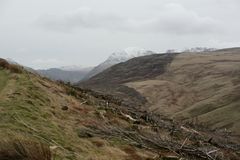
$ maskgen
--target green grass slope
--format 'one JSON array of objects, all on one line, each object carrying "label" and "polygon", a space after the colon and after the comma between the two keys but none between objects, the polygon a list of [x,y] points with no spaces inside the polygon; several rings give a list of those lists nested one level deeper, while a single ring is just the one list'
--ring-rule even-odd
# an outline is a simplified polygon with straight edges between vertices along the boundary
[{"label": "green grass slope", "polygon": [[[128,142],[122,142],[117,139],[108,141],[98,137],[93,137],[81,131],[88,125],[98,124],[102,121],[97,114],[102,111],[93,106],[85,104],[85,100],[77,99],[73,96],[71,96],[72,92],[67,89],[67,87],[55,83],[24,71],[23,73],[19,74],[13,73],[5,69],[0,69],[0,136],[10,140],[15,139],[20,139],[38,141],[45,143],[56,149],[52,152],[55,159],[104,159],[112,158],[110,159],[125,159],[129,156],[127,152],[124,151],[124,147],[128,146]],[[152,154],[144,151],[138,152],[142,154],[138,157],[144,157],[153,156]],[[122,121],[128,126],[128,122]],[[133,152],[137,154],[137,150]]]},{"label": "green grass slope", "polygon": [[7,82],[7,73],[3,71],[1,72],[0,73],[0,91],[4,88]]},{"label": "green grass slope", "polygon": [[[211,156],[216,157],[220,160],[234,160],[239,159],[240,146],[231,138],[222,138],[222,133],[212,132],[209,133],[201,130],[196,131],[185,125],[174,123],[170,120],[159,117],[137,110],[131,110],[114,102],[115,98],[110,96],[100,95],[94,92],[77,89],[67,85],[50,81],[37,75],[29,73],[18,66],[4,65],[0,64],[0,132],[0,136],[3,137],[0,141],[0,159],[9,160],[19,156],[18,154],[29,155],[23,159],[30,160],[109,160],[145,160],[184,159],[198,160],[207,159]],[[209,151],[217,150],[217,151],[208,155]],[[213,140],[208,142],[211,136]],[[8,158],[5,158],[7,154]]]}]

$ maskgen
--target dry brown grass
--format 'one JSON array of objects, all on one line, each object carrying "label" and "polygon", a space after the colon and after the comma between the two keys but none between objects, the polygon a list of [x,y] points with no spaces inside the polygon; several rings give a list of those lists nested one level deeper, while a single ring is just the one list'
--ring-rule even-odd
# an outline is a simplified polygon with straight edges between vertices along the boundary
[{"label": "dry brown grass", "polygon": [[0,142],[0,159],[3,160],[51,160],[51,154],[50,149],[47,145],[37,142],[26,140],[5,140]]},{"label": "dry brown grass", "polygon": [[186,53],[177,55],[170,65],[167,67],[166,72],[152,79],[149,79],[142,81],[127,83],[126,85],[135,89],[145,97],[146,97],[150,105],[149,109],[154,112],[157,112],[163,115],[171,116],[180,119],[189,119],[197,117],[199,118],[199,123],[203,123],[215,129],[222,129],[226,128],[230,129],[234,132],[240,134],[239,121],[240,113],[238,108],[240,101],[239,97],[240,77],[239,75],[240,71],[240,54],[236,53],[231,53],[231,49],[227,52],[215,52],[207,54],[198,54]]},{"label": "dry brown grass", "polygon": [[141,160],[142,159],[137,153],[135,148],[130,146],[127,146],[123,148],[123,152],[124,151],[128,154],[128,158],[127,156],[126,160]]},{"label": "dry brown grass", "polygon": [[105,144],[105,143],[102,139],[96,138],[92,140],[92,142],[95,146],[99,147],[103,147]]}]

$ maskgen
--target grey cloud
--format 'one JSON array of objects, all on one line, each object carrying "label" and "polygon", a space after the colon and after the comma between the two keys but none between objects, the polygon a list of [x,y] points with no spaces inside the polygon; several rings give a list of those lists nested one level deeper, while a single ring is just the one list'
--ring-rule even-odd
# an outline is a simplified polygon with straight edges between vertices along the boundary
[{"label": "grey cloud", "polygon": [[49,29],[56,30],[65,31],[74,30],[80,27],[85,28],[94,28],[115,29],[121,29],[123,28],[126,21],[124,18],[114,14],[110,13],[99,13],[89,8],[85,7],[82,7],[77,10],[73,12],[69,12],[62,15],[45,15],[39,18],[38,20],[38,24],[40,24]]},{"label": "grey cloud", "polygon": [[159,31],[166,31],[171,33],[182,34],[189,34],[187,33],[194,34],[198,34],[209,33],[221,30],[218,26],[219,26],[220,22],[217,21],[210,17],[202,17],[196,13],[190,10],[188,10],[181,5],[176,3],[172,3],[165,5],[163,10],[156,19],[154,19],[151,26],[156,30]]},{"label": "grey cloud", "polygon": [[3,8],[4,8],[7,1],[5,0],[0,0],[0,10],[1,8],[0,13]]},{"label": "grey cloud", "polygon": [[218,21],[215,20],[210,17],[202,17],[196,13],[190,10],[188,10],[181,5],[176,3],[170,3],[165,5],[161,8],[155,14],[150,17],[145,18],[139,17],[126,17],[112,13],[107,13],[96,11],[86,7],[81,8],[73,12],[66,13],[62,15],[46,15],[38,19],[38,23],[48,29],[60,31],[71,31],[76,30],[80,28],[93,29],[102,29],[114,31],[134,32],[147,33],[162,33],[185,34],[198,34],[209,33],[220,29],[216,26],[220,26]]},{"label": "grey cloud", "polygon": [[179,50],[200,46],[218,48],[239,46],[240,25],[239,18],[240,0],[147,0],[60,0],[43,0],[39,1],[27,0],[0,0],[0,57],[11,58],[22,64],[35,68],[44,68],[65,65],[79,64],[88,66],[97,64],[103,61],[113,52],[131,46],[137,46],[151,50],[162,52],[170,48],[175,48]]},{"label": "grey cloud", "polygon": [[0,3],[1,5],[5,3],[7,1],[5,0],[0,0]]}]

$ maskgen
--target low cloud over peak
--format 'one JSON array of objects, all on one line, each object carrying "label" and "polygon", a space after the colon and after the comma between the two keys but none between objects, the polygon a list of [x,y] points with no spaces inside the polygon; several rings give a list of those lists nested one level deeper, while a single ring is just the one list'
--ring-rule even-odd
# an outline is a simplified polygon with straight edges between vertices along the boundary
[{"label": "low cloud over peak", "polygon": [[172,48],[179,50],[201,46],[211,48],[235,47],[239,45],[240,25],[239,18],[240,0],[134,0],[50,0],[43,0],[39,1],[27,0],[0,0],[0,44],[1,42],[0,53],[1,57],[9,57],[17,61],[22,64],[35,68],[43,67],[44,68],[73,64],[80,64],[86,66],[92,66],[101,62],[113,52],[131,46],[140,46],[146,49],[162,52]]}]

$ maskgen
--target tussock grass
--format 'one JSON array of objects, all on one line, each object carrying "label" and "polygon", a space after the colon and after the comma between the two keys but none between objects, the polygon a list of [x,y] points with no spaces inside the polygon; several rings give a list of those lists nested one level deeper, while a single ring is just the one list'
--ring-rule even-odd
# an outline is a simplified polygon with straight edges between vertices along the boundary
[{"label": "tussock grass", "polygon": [[0,159],[3,160],[51,160],[51,152],[49,146],[45,144],[38,142],[30,140],[16,139],[14,140],[4,140],[0,142]]},{"label": "tussock grass", "polygon": [[4,88],[7,82],[8,78],[7,73],[4,71],[0,71],[0,91]]},{"label": "tussock grass", "polygon": [[[53,160],[72,160],[81,159],[86,160],[91,158],[98,159],[107,159],[106,157],[111,156],[113,160],[121,159],[123,153],[119,151],[118,147],[109,147],[110,144],[106,143],[106,141],[100,138],[93,142],[91,138],[82,138],[76,130],[76,128],[81,128],[82,123],[94,121],[97,118],[93,111],[91,106],[85,107],[84,101],[77,100],[74,94],[67,93],[65,86],[54,83],[50,81],[25,72],[21,74],[16,74],[0,67],[0,136],[5,138],[6,137],[26,137],[37,141],[38,142],[25,140],[21,141],[15,140],[1,141],[1,151],[8,159],[0,157],[0,160],[28,160],[25,155],[29,152],[32,154],[36,151],[31,152],[27,150],[35,147],[35,150],[42,150],[39,145],[43,143],[47,144],[52,148],[57,148],[52,153]],[[20,155],[14,147],[16,146],[24,146]],[[61,107],[65,105],[69,107],[69,111],[62,111]],[[107,149],[111,148],[111,154]],[[39,160],[35,158],[31,158],[34,160]],[[89,111],[83,113],[84,110]],[[9,146],[7,148],[2,146]],[[81,110],[73,109],[77,108]],[[42,160],[46,159],[40,158]]]}]

